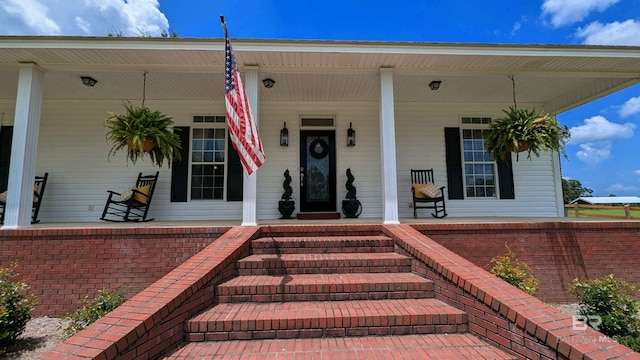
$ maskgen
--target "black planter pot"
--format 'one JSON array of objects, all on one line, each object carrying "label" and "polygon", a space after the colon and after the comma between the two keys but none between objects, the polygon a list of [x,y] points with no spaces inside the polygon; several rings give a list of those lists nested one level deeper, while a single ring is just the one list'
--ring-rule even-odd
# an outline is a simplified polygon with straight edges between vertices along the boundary
[{"label": "black planter pot", "polygon": [[295,202],[292,200],[280,200],[279,202],[278,209],[282,216],[280,219],[292,219],[292,217],[291,216],[295,209]]},{"label": "black planter pot", "polygon": [[360,201],[356,199],[347,199],[342,201],[342,210],[346,218],[356,218],[360,215],[362,210],[362,206]]}]

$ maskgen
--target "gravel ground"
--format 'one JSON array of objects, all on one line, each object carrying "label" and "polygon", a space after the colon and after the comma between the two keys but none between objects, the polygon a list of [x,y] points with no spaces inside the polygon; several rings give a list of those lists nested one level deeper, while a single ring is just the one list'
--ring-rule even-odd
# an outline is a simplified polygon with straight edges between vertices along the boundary
[{"label": "gravel ground", "polygon": [[15,344],[9,348],[4,353],[0,349],[0,359],[35,360],[45,352],[61,342],[60,337],[64,328],[67,326],[67,322],[58,318],[42,317],[32,318],[27,324],[25,331],[18,338]]},{"label": "gravel ground", "polygon": [[[58,318],[42,317],[38,317],[29,321],[23,334],[18,338],[17,342],[4,353],[0,352],[0,359],[31,360],[35,360],[45,352],[61,342],[60,336],[67,323]],[[553,306],[570,315],[577,315],[578,308],[578,304],[562,304]]]}]

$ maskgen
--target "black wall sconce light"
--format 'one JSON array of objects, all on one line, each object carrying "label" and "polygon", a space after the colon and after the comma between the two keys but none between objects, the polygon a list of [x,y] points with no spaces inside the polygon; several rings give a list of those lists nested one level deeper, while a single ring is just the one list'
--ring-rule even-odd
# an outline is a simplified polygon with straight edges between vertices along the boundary
[{"label": "black wall sconce light", "polygon": [[354,147],[356,144],[356,132],[352,127],[352,123],[350,122],[349,128],[347,131],[347,146],[350,147]]},{"label": "black wall sconce light", "polygon": [[94,87],[97,82],[98,81],[93,78],[88,76],[82,76],[80,77],[83,84],[84,85],[90,87]]},{"label": "black wall sconce light", "polygon": [[284,122],[284,126],[282,130],[281,128],[280,135],[280,146],[287,147],[288,145],[288,130],[286,127],[286,122]]},{"label": "black wall sconce light", "polygon": [[274,86],[275,82],[273,79],[269,78],[266,78],[262,80],[263,84],[266,88],[272,88]]},{"label": "black wall sconce light", "polygon": [[429,88],[432,90],[438,90],[440,88],[441,82],[442,81],[437,80],[435,81],[431,81],[429,84]]}]

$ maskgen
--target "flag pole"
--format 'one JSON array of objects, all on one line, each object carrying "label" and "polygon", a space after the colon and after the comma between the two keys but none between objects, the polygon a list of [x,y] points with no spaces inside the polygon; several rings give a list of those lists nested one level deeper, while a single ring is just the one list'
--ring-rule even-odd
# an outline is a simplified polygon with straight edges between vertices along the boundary
[{"label": "flag pole", "polygon": [[220,20],[224,31],[225,33],[226,34],[227,34],[227,30],[226,23],[224,17],[225,16],[221,14],[220,16]]}]

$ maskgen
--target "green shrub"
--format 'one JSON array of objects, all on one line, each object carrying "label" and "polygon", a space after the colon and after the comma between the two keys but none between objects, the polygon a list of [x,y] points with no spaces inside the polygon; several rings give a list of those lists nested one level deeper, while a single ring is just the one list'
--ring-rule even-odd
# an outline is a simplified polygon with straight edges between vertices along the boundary
[{"label": "green shrub", "polygon": [[116,291],[109,291],[105,289],[100,290],[97,297],[90,304],[87,295],[80,303],[80,308],[76,311],[65,314],[63,318],[71,321],[68,327],[63,330],[62,338],[67,339],[119,306],[126,300],[126,288]]},{"label": "green shrub", "polygon": [[8,268],[0,269],[0,348],[5,348],[14,343],[16,339],[25,329],[27,323],[31,318],[31,314],[35,307],[35,296],[25,294],[30,287],[25,283],[15,279],[18,275],[15,271],[17,263],[11,263]]},{"label": "green shrub", "polygon": [[620,343],[630,348],[634,351],[640,353],[640,336],[637,336],[630,335],[622,337],[617,337],[616,340]]},{"label": "green shrub", "polygon": [[638,346],[640,341],[636,338],[640,336],[640,322],[638,318],[639,302],[633,299],[633,295],[636,290],[634,286],[620,279],[615,279],[613,275],[609,275],[593,280],[574,280],[570,291],[579,298],[579,314],[588,318],[595,315],[600,316],[602,320],[600,324],[588,324],[604,334],[619,339],[625,338],[632,344],[631,338],[635,338],[634,343]]},{"label": "green shrub", "polygon": [[509,250],[506,254],[492,259],[493,266],[490,272],[493,274],[531,295],[534,295],[538,289],[538,280],[533,275],[529,265],[518,260],[515,253]]}]

